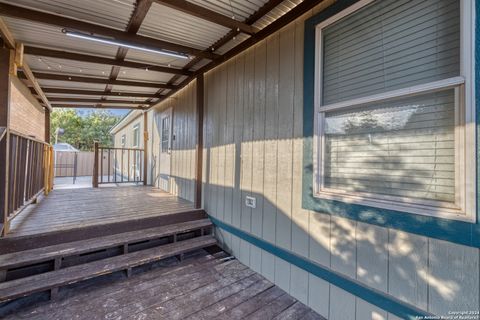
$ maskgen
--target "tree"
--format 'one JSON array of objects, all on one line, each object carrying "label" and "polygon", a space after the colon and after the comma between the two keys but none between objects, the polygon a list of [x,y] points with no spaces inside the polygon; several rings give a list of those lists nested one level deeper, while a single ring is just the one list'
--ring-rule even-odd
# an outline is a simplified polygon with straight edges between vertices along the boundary
[{"label": "tree", "polygon": [[58,142],[65,142],[70,144],[76,148],[82,150],[93,150],[94,141],[98,141],[101,146],[111,146],[113,143],[109,131],[121,118],[114,115],[110,112],[105,110],[96,110],[89,112],[85,115],[80,115],[76,109],[55,109],[51,115],[51,141],[55,142],[55,133],[58,128],[63,128],[66,132],[58,138]]}]

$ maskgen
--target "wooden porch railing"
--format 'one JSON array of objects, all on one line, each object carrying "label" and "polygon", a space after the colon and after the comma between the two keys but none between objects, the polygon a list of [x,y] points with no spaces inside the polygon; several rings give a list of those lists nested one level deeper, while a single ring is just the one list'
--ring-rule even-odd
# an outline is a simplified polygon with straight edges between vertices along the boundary
[{"label": "wooden porch railing", "polygon": [[53,186],[53,147],[47,143],[25,135],[10,129],[8,133],[1,135],[0,139],[9,139],[8,148],[8,156],[7,160],[8,172],[5,185],[5,201],[3,211],[3,236],[9,232],[11,221],[28,205],[36,201],[39,195],[43,192],[47,195],[51,190]]},{"label": "wooden porch railing", "polygon": [[146,183],[144,176],[144,149],[136,148],[124,148],[102,147],[95,143],[94,148],[93,187],[97,187],[101,184],[136,183]]}]

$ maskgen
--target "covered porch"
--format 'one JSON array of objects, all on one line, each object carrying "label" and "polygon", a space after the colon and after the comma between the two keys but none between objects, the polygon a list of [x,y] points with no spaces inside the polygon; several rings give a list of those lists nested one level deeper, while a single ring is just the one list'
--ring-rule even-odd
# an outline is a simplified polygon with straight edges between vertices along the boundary
[{"label": "covered porch", "polygon": [[[295,298],[272,279],[261,275],[261,271],[241,262],[217,241],[220,237],[203,206],[205,177],[210,174],[204,166],[204,134],[204,106],[207,81],[204,74],[268,37],[317,6],[322,1],[272,0],[257,0],[246,3],[221,0],[211,3],[202,1],[138,0],[61,1],[0,0],[0,216],[3,231],[0,240],[0,317],[8,319],[24,318],[79,319],[324,319],[301,299]],[[118,132],[109,132],[113,137],[114,145],[93,143],[94,162],[91,178],[92,186],[87,188],[66,188],[54,184],[54,155],[51,143],[52,114],[56,108],[125,109],[130,112],[119,124]],[[33,115],[26,111],[19,116],[14,115],[22,106],[12,99],[12,95],[40,111]],[[14,121],[30,118],[32,129]],[[38,177],[32,184],[28,177]]]}]

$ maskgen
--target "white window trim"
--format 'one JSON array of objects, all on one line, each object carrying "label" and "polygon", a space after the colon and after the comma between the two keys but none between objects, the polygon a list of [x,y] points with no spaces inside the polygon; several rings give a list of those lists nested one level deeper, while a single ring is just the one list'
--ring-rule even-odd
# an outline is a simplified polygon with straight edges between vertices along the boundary
[{"label": "white window trim", "polygon": [[[133,126],[133,139],[132,146],[135,147],[139,147],[140,143],[140,124],[138,123]],[[135,131],[138,130],[138,141],[135,141]]]},{"label": "white window trim", "polygon": [[[460,70],[461,76],[388,92],[323,106],[321,105],[322,89],[322,53],[323,49],[322,34],[322,29],[331,24],[371,3],[376,0],[362,0],[316,26],[315,93],[314,100],[315,106],[313,155],[314,173],[313,177],[314,195],[316,197],[404,212],[471,222],[476,222],[476,176],[475,127],[474,56],[475,0],[461,0],[461,45]],[[406,97],[449,89],[455,88],[456,104],[455,108],[456,120],[455,134],[456,194],[458,194],[456,205],[442,202],[365,193],[359,192],[348,192],[323,188],[323,179],[322,175],[323,163],[322,156],[325,152],[324,147],[323,123],[325,112],[347,108],[367,103],[385,101],[396,98]]]}]

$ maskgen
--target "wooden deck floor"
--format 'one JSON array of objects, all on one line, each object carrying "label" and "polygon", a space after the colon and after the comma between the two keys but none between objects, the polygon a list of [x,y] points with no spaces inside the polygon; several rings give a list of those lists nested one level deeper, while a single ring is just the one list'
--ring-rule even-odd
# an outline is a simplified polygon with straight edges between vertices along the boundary
[{"label": "wooden deck floor", "polygon": [[[47,319],[51,320],[78,319],[92,320],[97,319],[135,319],[139,320],[158,319],[277,319],[304,319],[324,319],[307,307],[293,298],[264,278],[236,260],[224,261],[213,257],[202,250],[188,256],[181,264],[174,258],[159,263],[147,272],[143,269],[134,270],[133,276],[127,279],[123,273],[114,274],[69,287],[62,288],[56,301],[45,302],[15,302],[0,309],[0,316],[6,316],[6,319]],[[11,313],[14,308],[20,311]]]},{"label": "wooden deck floor", "polygon": [[91,226],[126,221],[135,219],[152,217],[186,211],[194,209],[192,203],[151,187],[139,186],[113,187],[55,190],[49,196],[44,198],[37,204],[31,206],[12,220],[11,230],[7,237],[18,237]]}]

